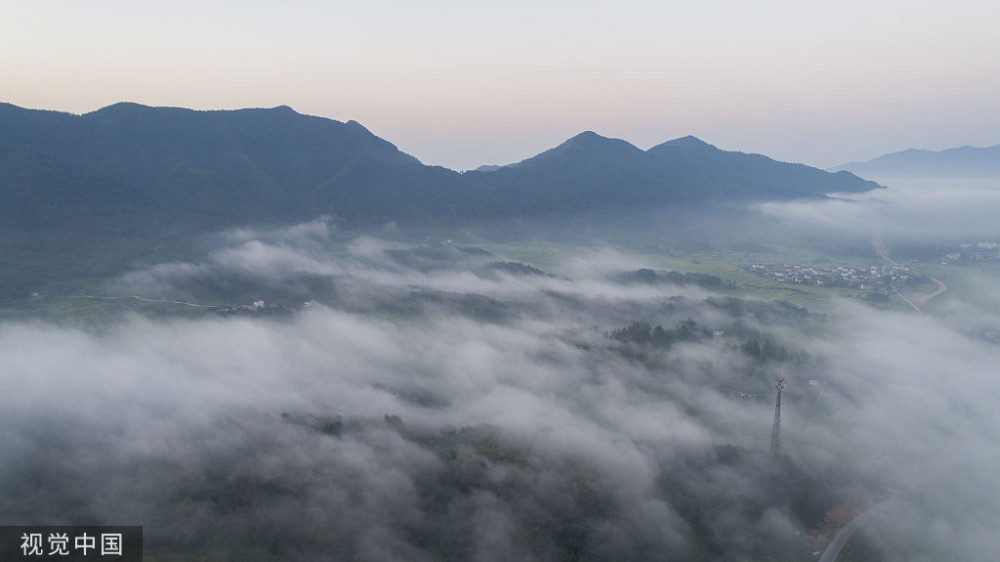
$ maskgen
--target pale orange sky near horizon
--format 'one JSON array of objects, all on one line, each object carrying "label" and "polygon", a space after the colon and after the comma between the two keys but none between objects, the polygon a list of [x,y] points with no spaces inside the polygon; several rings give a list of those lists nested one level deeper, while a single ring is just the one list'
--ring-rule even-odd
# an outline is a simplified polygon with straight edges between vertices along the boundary
[{"label": "pale orange sky near horizon", "polygon": [[424,162],[459,169],[517,161],[551,147],[586,129],[646,147],[691,133],[724,149],[763,153],[778,159],[825,167],[913,147],[940,150],[958,145],[1000,145],[1000,44],[995,31],[1000,21],[1000,3],[966,0],[951,2],[875,2],[707,1],[690,3],[630,0],[617,2],[515,1],[500,3],[392,1],[344,2],[177,2],[161,4],[98,0],[91,2],[17,0],[6,5],[0,28],[0,101],[21,106],[84,113],[121,101],[209,110],[288,105],[300,112],[345,121],[352,118]]}]

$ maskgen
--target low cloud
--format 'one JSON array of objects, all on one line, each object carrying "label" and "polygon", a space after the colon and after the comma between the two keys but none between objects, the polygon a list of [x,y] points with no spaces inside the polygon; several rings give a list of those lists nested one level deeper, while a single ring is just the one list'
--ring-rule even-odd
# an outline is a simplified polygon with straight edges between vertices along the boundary
[{"label": "low cloud", "polygon": [[994,180],[889,178],[880,180],[887,185],[888,189],[818,201],[777,202],[761,204],[757,207],[765,216],[781,221],[785,229],[820,231],[822,235],[833,238],[858,236],[869,237],[873,235],[890,242],[914,241],[935,243],[960,241],[973,241],[984,238],[993,239],[1000,235],[996,227],[995,217],[1000,215],[1000,185]]},{"label": "low cloud", "polygon": [[[338,241],[318,222],[286,231],[229,233],[199,260],[159,265],[113,280],[108,290],[216,297],[234,287],[290,296],[283,316],[240,314],[189,319],[130,316],[88,329],[37,322],[0,324],[0,365],[5,391],[0,398],[0,482],[8,522],[143,524],[153,550],[234,559],[517,559],[590,558],[738,559],[804,539],[831,509],[861,488],[904,506],[873,523],[888,540],[970,558],[997,544],[999,502],[982,495],[998,465],[1000,422],[993,413],[1000,348],[966,323],[961,304],[937,317],[875,310],[849,302],[835,302],[825,319],[781,315],[782,307],[758,302],[735,307],[702,287],[617,282],[612,274],[647,265],[624,254],[604,250],[543,272],[489,267],[505,257],[450,245],[412,247],[371,238]],[[610,338],[609,332],[638,320],[676,331],[690,318],[696,331],[662,348]],[[758,364],[735,349],[744,339],[766,335],[808,357],[800,361]],[[783,415],[783,462],[767,454],[773,410],[773,376],[788,378]],[[1000,317],[980,308],[975,326],[1000,325]],[[762,322],[745,308],[766,308],[778,322]],[[326,297],[307,308],[300,301],[319,289]]]}]

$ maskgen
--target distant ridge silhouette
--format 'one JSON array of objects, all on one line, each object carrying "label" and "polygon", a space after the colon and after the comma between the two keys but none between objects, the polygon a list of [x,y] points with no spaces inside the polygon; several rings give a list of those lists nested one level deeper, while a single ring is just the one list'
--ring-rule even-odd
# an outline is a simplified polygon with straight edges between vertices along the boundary
[{"label": "distant ridge silhouette", "polygon": [[586,131],[551,149],[516,164],[463,173],[423,164],[353,121],[343,122],[300,114],[288,107],[208,112],[120,103],[83,115],[27,109],[0,103],[0,249],[7,258],[7,270],[27,279],[63,267],[128,259],[153,247],[169,247],[167,237],[188,237],[242,225],[285,224],[329,216],[342,225],[419,224],[461,224],[481,221],[564,216],[582,212],[625,216],[638,210],[719,201],[728,202],[822,197],[825,192],[862,192],[879,186],[846,172],[834,174],[802,165],[781,163],[759,155],[723,151],[692,137],[673,140],[644,151],[626,142]]},{"label": "distant ridge silhouette", "polygon": [[852,162],[835,167],[830,170],[846,170],[857,173],[890,176],[955,177],[983,177],[1000,179],[1000,145],[982,148],[966,146],[939,151],[911,149],[889,154],[864,162]]}]

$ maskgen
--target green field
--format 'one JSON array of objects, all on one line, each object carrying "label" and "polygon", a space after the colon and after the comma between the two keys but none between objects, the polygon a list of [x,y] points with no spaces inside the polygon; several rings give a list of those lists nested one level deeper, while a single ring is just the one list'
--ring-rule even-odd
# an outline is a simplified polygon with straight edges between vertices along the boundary
[{"label": "green field", "polygon": [[[729,296],[748,296],[765,300],[780,300],[815,311],[821,311],[829,307],[832,297],[855,299],[877,307],[903,310],[911,308],[897,297],[885,303],[869,301],[867,293],[856,289],[821,287],[778,282],[746,271],[744,267],[753,263],[781,263],[811,265],[840,265],[866,268],[872,265],[884,265],[884,261],[879,258],[851,258],[833,257],[812,251],[786,247],[768,246],[766,252],[747,253],[715,245],[700,248],[661,246],[638,249],[619,245],[608,245],[603,247],[632,259],[638,267],[715,275],[733,284],[734,288],[716,291]],[[520,261],[550,272],[557,271],[573,259],[583,259],[601,250],[590,247],[536,243],[515,242],[499,244],[481,244],[486,249],[505,258]],[[934,284],[929,281],[928,292],[934,290]]]},{"label": "green field", "polygon": [[[793,264],[829,267],[841,265],[858,268],[887,264],[876,256],[831,256],[818,251],[787,246],[748,244],[752,251],[738,250],[739,244],[714,243],[685,240],[674,243],[649,237],[611,243],[592,244],[542,240],[523,240],[488,242],[472,239],[452,242],[456,245],[479,247],[489,251],[497,258],[518,261],[554,274],[563,274],[575,262],[591,259],[599,260],[613,254],[622,264],[622,270],[644,268],[713,275],[722,279],[726,287],[712,291],[723,295],[781,301],[816,312],[828,311],[834,298],[851,299],[879,309],[909,311],[913,308],[898,296],[884,297],[873,296],[862,290],[793,284],[776,281],[744,270],[750,264]],[[146,315],[197,316],[208,312],[181,305],[124,299],[87,298],[78,295],[102,295],[100,280],[73,279],[62,282],[63,290],[48,291],[44,294],[4,303],[0,310],[6,317],[27,315],[56,321],[118,317],[136,312]],[[987,290],[1000,275],[1000,264],[946,265],[935,262],[903,262],[902,264],[947,284],[947,291],[929,301],[924,309],[930,313],[944,311],[956,300],[983,309],[1000,311],[1000,296]],[[346,238],[334,243],[325,256],[335,263],[356,262],[360,259],[347,249],[356,239]],[[938,285],[928,279],[906,288],[904,295],[913,302],[936,290]],[[414,243],[378,239],[380,248],[401,249],[414,248]]]}]

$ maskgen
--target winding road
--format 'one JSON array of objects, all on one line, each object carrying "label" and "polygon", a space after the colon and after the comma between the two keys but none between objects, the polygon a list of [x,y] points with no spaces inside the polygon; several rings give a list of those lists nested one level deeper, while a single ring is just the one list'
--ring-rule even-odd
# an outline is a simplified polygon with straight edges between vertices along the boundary
[{"label": "winding road", "polygon": [[933,298],[938,296],[944,293],[948,288],[943,282],[935,278],[929,277],[930,280],[937,284],[938,288],[933,292],[917,299],[917,303],[921,308],[926,306],[927,302]]},{"label": "winding road", "polygon": [[879,508],[884,507],[895,498],[888,498],[876,504],[860,514],[853,519],[839,530],[818,560],[818,562],[835,562],[843,549],[847,544],[854,532],[866,524]]},{"label": "winding road", "polygon": [[[912,300],[904,296],[899,292],[894,290],[895,294],[917,311],[922,312],[924,308],[930,300],[946,292],[948,288],[943,282],[936,278],[927,277],[937,285],[937,289],[930,293]],[[874,238],[873,243],[877,255],[885,260],[894,266],[900,267],[900,265],[890,257],[888,247],[878,238]]]},{"label": "winding road", "polygon": [[175,304],[203,308],[214,309],[221,307],[218,305],[208,305],[163,299],[158,299],[135,296],[108,296],[83,294],[67,295],[50,295],[35,293],[35,296],[44,297],[77,298],[81,298],[103,300],[121,300],[130,299],[148,302]]}]

